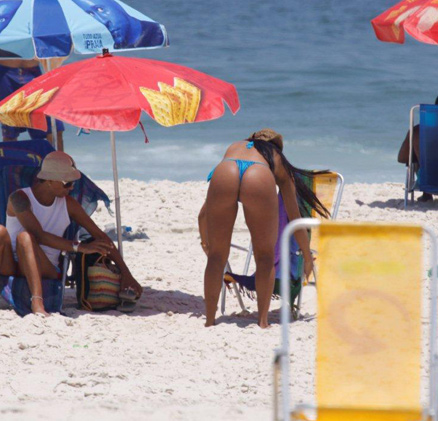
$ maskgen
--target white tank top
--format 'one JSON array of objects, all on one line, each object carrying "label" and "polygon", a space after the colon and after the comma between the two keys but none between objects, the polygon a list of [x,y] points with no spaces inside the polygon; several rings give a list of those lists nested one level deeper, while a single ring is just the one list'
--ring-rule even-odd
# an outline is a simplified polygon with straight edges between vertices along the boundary
[{"label": "white tank top", "polygon": [[[57,236],[62,237],[66,229],[70,223],[70,219],[68,213],[66,199],[65,197],[62,198],[56,197],[52,205],[50,206],[45,206],[39,203],[35,197],[30,187],[21,189],[29,198],[31,205],[31,209],[33,213],[42,226],[43,231],[50,233]],[[16,259],[16,239],[19,233],[23,232],[24,229],[17,217],[6,215],[6,228],[10,236],[13,250]],[[47,246],[41,245],[42,249],[52,264],[56,267],[58,267],[60,250],[55,249]]]}]

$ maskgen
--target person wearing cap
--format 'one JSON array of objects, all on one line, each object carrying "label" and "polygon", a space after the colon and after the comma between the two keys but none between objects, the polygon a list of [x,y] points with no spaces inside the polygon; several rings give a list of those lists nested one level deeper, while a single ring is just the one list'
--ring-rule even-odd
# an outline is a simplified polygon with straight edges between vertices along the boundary
[{"label": "person wearing cap", "polygon": [[[209,186],[206,200],[200,212],[198,220],[202,246],[208,258],[204,280],[204,290],[206,309],[206,327],[214,325],[217,306],[223,279],[223,272],[229,255],[232,233],[238,209],[238,200],[242,203],[246,222],[251,235],[256,268],[255,276],[258,308],[258,323],[261,328],[268,328],[268,315],[270,302],[274,287],[274,259],[278,228],[278,210],[277,185],[281,192],[289,220],[300,218],[301,216],[297,200],[297,195],[313,209],[323,216],[328,216],[329,212],[296,174],[312,177],[313,173],[293,167],[283,154],[283,136],[271,129],[263,129],[253,134],[246,140],[233,143],[227,150],[223,159],[208,176]],[[303,254],[305,276],[309,276],[313,268],[313,259],[310,251],[308,234],[304,229],[294,233]]]},{"label": "person wearing cap", "polygon": [[[43,305],[41,279],[46,278],[55,279],[61,277],[58,265],[61,251],[89,253],[98,253],[109,256],[121,270],[121,288],[134,290],[138,298],[143,290],[129,271],[120,254],[106,234],[102,232],[86,213],[80,204],[69,195],[75,181],[81,179],[81,173],[76,169],[73,159],[64,152],[56,151],[47,155],[43,160],[41,169],[37,176],[38,181],[33,186],[16,191],[10,195],[7,206],[6,227],[0,226],[0,274],[5,276],[22,275],[26,277],[32,297],[31,307],[33,312],[47,315]],[[87,244],[71,241],[62,237],[71,220],[86,229],[95,240]]]}]

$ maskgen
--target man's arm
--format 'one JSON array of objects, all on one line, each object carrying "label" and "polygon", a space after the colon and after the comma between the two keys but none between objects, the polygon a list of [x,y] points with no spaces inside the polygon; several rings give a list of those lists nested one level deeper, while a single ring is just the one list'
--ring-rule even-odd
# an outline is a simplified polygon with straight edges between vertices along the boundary
[{"label": "man's arm", "polygon": [[72,242],[44,231],[40,223],[31,210],[31,206],[29,198],[23,191],[18,190],[10,195],[7,210],[8,215],[17,217],[23,228],[34,236],[38,244],[48,246],[60,250],[73,251],[73,246]]},{"label": "man's arm", "polygon": [[94,222],[87,214],[80,204],[76,200],[70,196],[66,196],[67,204],[67,208],[69,216],[79,225],[89,232],[92,237],[99,239],[106,240],[107,242],[112,244],[112,242],[109,238]]},{"label": "man's arm", "polygon": [[[34,236],[38,244],[47,246],[59,250],[73,252],[73,242],[71,241],[44,231],[40,223],[31,210],[31,205],[28,196],[22,191],[17,191],[10,195],[8,203],[7,212],[9,216],[16,216],[25,230]],[[79,251],[86,253],[90,253],[97,252],[103,254],[107,254],[110,247],[106,243],[99,241],[91,246],[87,244],[81,245]]]},{"label": "man's arm", "polygon": [[142,293],[142,287],[133,277],[122,257],[112,241],[94,222],[86,213],[80,204],[76,200],[69,196],[67,196],[67,206],[68,212],[71,218],[90,233],[91,236],[95,238],[94,242],[87,244],[81,244],[79,250],[85,247],[92,247],[96,244],[101,244],[106,247],[106,254],[114,261],[120,270],[122,275],[121,286],[122,290],[128,287],[132,288],[136,291],[138,298]]}]

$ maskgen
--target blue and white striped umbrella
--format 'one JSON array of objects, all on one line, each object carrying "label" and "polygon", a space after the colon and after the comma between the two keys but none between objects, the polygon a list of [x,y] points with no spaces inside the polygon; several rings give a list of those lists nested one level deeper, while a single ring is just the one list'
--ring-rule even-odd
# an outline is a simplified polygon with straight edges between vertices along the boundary
[{"label": "blue and white striped umbrella", "polygon": [[121,51],[133,49],[159,48],[169,45],[165,27],[118,0],[0,0],[0,58],[10,58],[14,57],[26,59],[41,58],[67,57],[73,51],[79,54],[98,53],[107,48],[111,51]]}]

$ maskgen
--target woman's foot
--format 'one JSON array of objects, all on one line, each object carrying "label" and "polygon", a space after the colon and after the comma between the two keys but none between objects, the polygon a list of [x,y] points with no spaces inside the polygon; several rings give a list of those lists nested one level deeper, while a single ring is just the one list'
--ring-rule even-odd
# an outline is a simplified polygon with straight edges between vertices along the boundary
[{"label": "woman's foot", "polygon": [[267,316],[258,319],[258,326],[263,329],[269,328],[270,326],[269,321],[268,323],[268,318]]},{"label": "woman's foot", "polygon": [[208,327],[215,326],[215,319],[211,320],[208,320],[208,318],[205,324],[205,327]]}]

